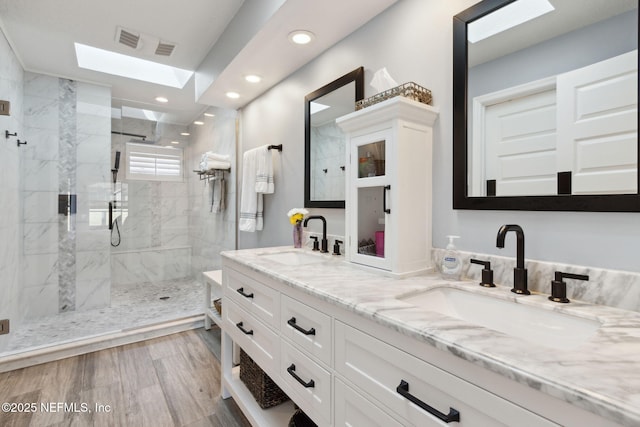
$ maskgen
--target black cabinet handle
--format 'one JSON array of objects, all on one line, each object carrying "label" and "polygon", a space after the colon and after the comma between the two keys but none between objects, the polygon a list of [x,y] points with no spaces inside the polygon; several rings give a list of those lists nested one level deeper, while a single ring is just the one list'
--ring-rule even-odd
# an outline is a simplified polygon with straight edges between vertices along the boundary
[{"label": "black cabinet handle", "polygon": [[410,401],[439,419],[447,423],[460,421],[460,415],[459,411],[455,410],[454,408],[450,408],[449,414],[445,414],[437,410],[409,393],[409,384],[405,380],[401,380],[400,384],[397,388],[396,391],[401,395]]},{"label": "black cabinet handle", "polygon": [[313,328],[306,330],[297,325],[295,316],[293,317],[287,321],[288,325],[292,326],[293,328],[302,333],[305,335],[315,335],[315,329]]},{"label": "black cabinet handle", "polygon": [[248,330],[244,329],[242,320],[241,322],[237,323],[236,325],[244,334],[249,335],[253,335],[253,330]]},{"label": "black cabinet handle", "polygon": [[254,296],[254,294],[253,293],[249,294],[245,293],[243,287],[242,287],[238,289],[237,288],[237,292],[243,296],[247,298],[253,298]]},{"label": "black cabinet handle", "polygon": [[310,379],[309,382],[306,382],[299,377],[295,372],[295,364],[292,363],[287,369],[287,372],[302,385],[306,388],[314,387],[315,383],[313,379]]},{"label": "black cabinet handle", "polygon": [[385,213],[390,214],[391,212],[391,211],[388,207],[387,209],[386,200],[386,196],[388,189],[389,191],[391,187],[390,185],[386,185],[384,188],[383,193],[383,209]]}]

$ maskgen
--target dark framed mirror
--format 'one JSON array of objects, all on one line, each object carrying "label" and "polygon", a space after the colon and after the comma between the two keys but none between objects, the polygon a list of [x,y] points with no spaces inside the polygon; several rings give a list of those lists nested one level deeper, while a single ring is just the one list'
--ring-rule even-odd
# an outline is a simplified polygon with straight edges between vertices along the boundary
[{"label": "dark framed mirror", "polygon": [[508,8],[514,8],[518,0],[484,0],[453,17],[453,209],[640,212],[640,189],[637,111],[638,87],[638,0],[586,0],[578,2],[544,0],[551,8],[537,17],[491,35],[481,34],[495,17],[498,23],[515,21],[499,17]]},{"label": "dark framed mirror", "polygon": [[364,95],[364,67],[359,67],[309,94],[305,98],[305,181],[304,206],[310,208],[344,208],[346,146],[345,135],[335,123],[335,119],[354,111],[356,101],[363,99]]}]

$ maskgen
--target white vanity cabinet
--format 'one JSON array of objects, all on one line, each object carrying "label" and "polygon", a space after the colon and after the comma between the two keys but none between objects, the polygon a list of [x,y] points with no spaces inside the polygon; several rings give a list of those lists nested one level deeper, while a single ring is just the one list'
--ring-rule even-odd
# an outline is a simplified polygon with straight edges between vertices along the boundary
[{"label": "white vanity cabinet", "polygon": [[[254,426],[285,426],[294,411],[294,402],[319,426],[369,427],[376,426],[525,426],[536,427],[597,425],[602,427],[616,424],[496,373],[385,326],[349,308],[314,295],[310,290],[288,283],[282,274],[271,276],[233,261],[223,259],[222,383],[223,397],[232,396]],[[233,344],[239,345],[278,385],[293,401],[263,411],[239,378],[238,367],[233,364]]]},{"label": "white vanity cabinet", "polygon": [[545,426],[549,427],[558,425],[528,411],[407,353],[341,322],[335,321],[335,371],[364,392],[366,392],[379,402],[376,406],[384,404],[403,425],[422,426],[441,426],[443,422],[453,425],[490,427],[505,426]]},{"label": "white vanity cabinet", "polygon": [[346,219],[346,256],[349,261],[367,266],[379,268],[400,276],[428,271],[431,267],[432,161],[433,125],[438,116],[438,109],[403,97],[396,97],[338,118],[336,122],[347,134],[347,155],[345,211]]}]

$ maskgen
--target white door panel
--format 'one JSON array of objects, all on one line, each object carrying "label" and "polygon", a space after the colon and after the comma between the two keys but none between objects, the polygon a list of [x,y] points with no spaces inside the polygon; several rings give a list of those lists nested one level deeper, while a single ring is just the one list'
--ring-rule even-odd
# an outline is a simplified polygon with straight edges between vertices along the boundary
[{"label": "white door panel", "polygon": [[572,194],[616,194],[637,192],[637,81],[637,50],[583,68],[559,75],[557,84],[558,100],[558,171],[573,171]]},{"label": "white door panel", "polygon": [[526,95],[490,106],[486,109],[486,179],[496,179],[496,196],[521,195],[537,195],[556,194],[556,139],[555,135],[556,121],[555,90],[547,90],[542,92]]}]

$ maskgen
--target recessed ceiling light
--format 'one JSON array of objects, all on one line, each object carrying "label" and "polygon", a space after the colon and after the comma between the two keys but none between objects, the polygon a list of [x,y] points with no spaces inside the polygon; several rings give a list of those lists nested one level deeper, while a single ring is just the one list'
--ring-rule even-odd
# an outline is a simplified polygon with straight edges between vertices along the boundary
[{"label": "recessed ceiling light", "polygon": [[159,96],[154,99],[158,102],[165,103],[169,102],[167,101],[169,100],[165,97]]},{"label": "recessed ceiling light", "polygon": [[180,142],[178,141],[171,141],[172,144],[180,144]]},{"label": "recessed ceiling light", "polygon": [[182,89],[191,77],[193,75],[193,71],[181,69],[163,64],[109,51],[74,42],[78,66],[82,68],[114,75]]},{"label": "recessed ceiling light", "polygon": [[209,117],[213,117],[216,115],[212,113],[204,113],[204,116]]},{"label": "recessed ceiling light", "polygon": [[200,121],[194,121],[193,124],[198,125],[204,125],[204,122]]},{"label": "recessed ceiling light", "polygon": [[313,40],[315,36],[312,32],[304,30],[297,30],[289,33],[288,37],[291,42],[295,44],[304,45],[309,43]]},{"label": "recessed ceiling light", "polygon": [[227,91],[226,95],[228,98],[235,99],[239,98],[241,96],[236,92],[230,92],[232,91],[228,92]]},{"label": "recessed ceiling light", "polygon": [[246,75],[245,78],[246,81],[252,83],[259,83],[262,79],[260,76],[256,75]]},{"label": "recessed ceiling light", "polygon": [[182,132],[181,135],[184,136],[188,136],[191,134],[188,132]]}]

